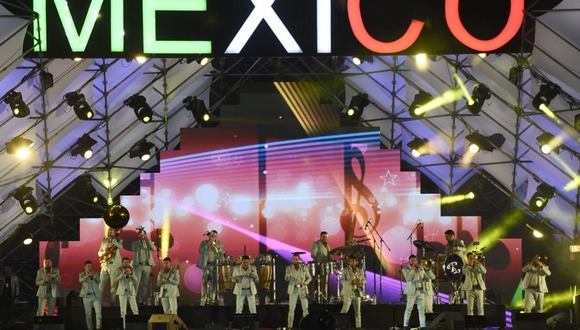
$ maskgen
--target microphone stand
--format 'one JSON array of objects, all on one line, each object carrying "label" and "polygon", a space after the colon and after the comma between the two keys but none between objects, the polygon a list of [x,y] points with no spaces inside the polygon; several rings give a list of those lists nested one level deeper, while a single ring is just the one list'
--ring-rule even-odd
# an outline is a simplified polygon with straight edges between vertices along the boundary
[{"label": "microphone stand", "polygon": [[413,231],[410,234],[407,239],[408,240],[410,241],[410,254],[413,254],[413,241],[412,239],[413,235],[417,230],[419,226],[419,223],[417,223],[414,227]]},{"label": "microphone stand", "polygon": [[391,251],[390,247],[387,244],[382,237],[378,232],[373,222],[368,222],[371,227],[371,234],[374,230],[376,233],[380,240],[379,252],[380,254],[380,272],[381,284],[379,287],[379,300],[382,304],[382,288],[383,268],[384,268],[382,264],[383,259],[383,255],[382,251],[383,245],[389,250],[387,251]]}]

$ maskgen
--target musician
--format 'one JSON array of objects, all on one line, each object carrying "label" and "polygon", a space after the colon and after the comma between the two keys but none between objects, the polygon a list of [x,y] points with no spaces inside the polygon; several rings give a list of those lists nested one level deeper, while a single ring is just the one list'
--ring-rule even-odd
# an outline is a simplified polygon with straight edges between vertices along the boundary
[{"label": "musician", "polygon": [[427,261],[423,260],[425,261],[422,265],[424,271],[426,275],[425,280],[424,303],[425,301],[425,313],[433,313],[433,305],[434,297],[435,293],[433,285],[432,280],[436,279],[436,275],[431,268],[432,264],[428,259]]},{"label": "musician", "polygon": [[[333,261],[330,252],[331,248],[328,242],[329,235],[326,231],[322,231],[318,240],[312,243],[311,248],[311,256],[314,262],[319,263],[324,262],[328,262]],[[315,274],[316,279],[317,283],[320,283],[320,292],[314,292],[317,294],[317,298],[321,296],[327,301],[328,295],[328,274],[324,275],[319,274]]]},{"label": "musician", "polygon": [[548,266],[544,264],[547,258],[536,255],[532,261],[525,266],[524,266],[522,270],[525,274],[521,287],[524,291],[524,313],[531,313],[535,301],[535,312],[539,313],[543,313],[544,294],[549,291],[546,282],[546,276],[550,276],[551,272]]},{"label": "musician", "polygon": [[445,247],[445,252],[447,256],[454,254],[460,256],[463,260],[466,249],[466,247],[464,241],[456,238],[455,233],[453,230],[447,230],[445,233],[445,238],[448,243]]},{"label": "musician", "polygon": [[361,301],[364,294],[364,289],[366,281],[364,270],[358,267],[359,262],[356,256],[350,255],[348,258],[349,266],[345,268],[342,274],[342,282],[343,288],[342,292],[343,304],[341,311],[344,314],[348,313],[352,303],[354,309],[356,328],[361,328]]},{"label": "musician", "polygon": [[302,316],[305,317],[308,315],[308,285],[311,281],[311,276],[307,266],[303,264],[299,254],[304,252],[293,253],[292,264],[286,267],[285,279],[288,283],[289,305],[288,319],[287,328],[293,328],[294,313],[298,299],[300,300],[302,311]]},{"label": "musician", "polygon": [[425,310],[425,295],[426,289],[425,282],[428,278],[428,277],[423,267],[419,266],[417,258],[415,255],[409,255],[409,264],[401,270],[406,282],[406,286],[403,293],[407,296],[406,301],[406,307],[404,315],[404,327],[408,328],[410,318],[415,302],[417,303],[417,308],[419,317],[420,327],[422,328],[426,327]]},{"label": "musician", "polygon": [[116,293],[119,298],[120,310],[120,314],[123,319],[123,324],[125,327],[125,317],[127,310],[127,304],[128,302],[134,315],[138,315],[139,312],[136,300],[137,284],[138,281],[133,268],[130,265],[131,260],[128,258],[122,258],[122,266],[118,269],[116,281],[117,287]]},{"label": "musician", "polygon": [[215,230],[203,234],[209,238],[201,242],[198,251],[200,255],[200,259],[198,260],[197,265],[203,271],[202,276],[201,301],[202,306],[208,303],[212,304],[216,303],[217,298],[217,294],[216,290],[218,278],[216,262],[217,264],[220,259],[224,257],[225,253],[224,247],[222,242],[218,241],[218,232]]},{"label": "musician", "polygon": [[256,314],[256,303],[255,296],[257,293],[257,289],[255,284],[259,282],[256,266],[250,264],[250,257],[245,255],[242,258],[242,263],[234,268],[233,272],[232,279],[235,284],[233,292],[236,296],[236,314],[241,314],[242,312],[245,299],[247,298],[248,305],[250,313]]},{"label": "musician", "polygon": [[467,252],[467,263],[463,265],[463,272],[465,279],[462,287],[466,294],[467,298],[467,315],[474,315],[474,302],[476,302],[478,308],[477,315],[484,316],[484,297],[486,286],[482,276],[487,272],[485,268],[476,257],[476,254],[472,252]]},{"label": "musician", "polygon": [[131,249],[134,253],[133,258],[133,265],[136,276],[138,280],[137,286],[138,290],[137,295],[137,301],[139,305],[144,304],[147,294],[148,283],[152,268],[155,264],[153,253],[155,246],[153,242],[148,239],[144,227],[139,227],[137,228],[139,239],[132,243]]},{"label": "musician", "polygon": [[36,316],[43,316],[45,307],[48,303],[48,316],[53,316],[55,307],[56,299],[58,296],[58,286],[61,282],[61,277],[58,270],[52,266],[52,260],[46,257],[43,261],[44,267],[37,271],[36,284],[39,286],[37,291],[38,303],[38,308]]},{"label": "musician", "polygon": [[14,308],[18,300],[20,292],[20,281],[18,276],[13,273],[11,266],[7,265],[3,265],[3,275],[0,279],[0,311],[3,311],[0,316],[0,321],[5,323],[9,323],[13,322],[14,318]]},{"label": "musician", "polygon": [[110,290],[109,301],[112,306],[115,302],[115,293],[116,279],[118,276],[118,270],[122,265],[122,261],[120,251],[123,246],[123,240],[119,238],[117,230],[113,228],[109,228],[107,237],[102,240],[98,253],[101,265],[100,276],[101,281],[99,285],[99,288],[104,297],[104,290],[107,282],[110,278]]},{"label": "musician", "polygon": [[160,296],[162,303],[164,314],[173,314],[177,315],[177,311],[178,307],[177,298],[179,294],[178,286],[180,279],[179,269],[171,267],[171,259],[167,257],[163,259],[163,270],[158,273],[157,284],[159,288]]},{"label": "musician", "polygon": [[96,319],[96,329],[102,329],[102,295],[99,288],[100,278],[99,273],[93,271],[93,265],[91,261],[87,260],[84,265],[84,270],[79,275],[79,281],[81,284],[81,290],[79,296],[83,299],[83,303],[85,314],[86,323],[89,330],[93,330],[92,310],[94,307]]}]

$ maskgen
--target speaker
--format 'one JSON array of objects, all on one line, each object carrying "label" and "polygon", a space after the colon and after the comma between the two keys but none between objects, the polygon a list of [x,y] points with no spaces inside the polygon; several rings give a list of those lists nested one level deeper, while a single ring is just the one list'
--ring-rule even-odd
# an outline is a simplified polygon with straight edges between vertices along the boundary
[{"label": "speaker", "polygon": [[438,329],[440,323],[445,324],[445,329],[455,329],[453,330],[461,329],[465,329],[465,320],[463,314],[456,312],[451,312],[447,311],[439,314],[427,327],[427,329]]},{"label": "speaker", "polygon": [[322,329],[334,330],[337,329],[350,329],[350,314],[348,313],[343,314],[341,313],[331,312],[327,310],[321,311],[321,325]]},{"label": "speaker", "polygon": [[105,317],[107,318],[102,318],[102,325],[103,329],[114,330],[123,330],[123,319],[120,317]]},{"label": "speaker", "polygon": [[148,325],[148,330],[178,330],[187,329],[187,327],[183,321],[175,314],[154,314],[149,318]]},{"label": "speaker", "polygon": [[546,315],[543,313],[514,313],[513,316],[515,316],[514,321],[514,329],[530,330],[543,329],[547,327],[546,319]]},{"label": "speaker", "polygon": [[150,318],[150,315],[146,315],[140,314],[142,315],[126,315],[125,318],[125,329],[128,330],[148,330],[148,322]]},{"label": "speaker", "polygon": [[232,314],[230,318],[230,323],[229,328],[238,329],[252,329],[259,330],[259,319],[258,314]]},{"label": "speaker", "polygon": [[33,330],[64,330],[64,320],[63,316],[35,316],[33,319]]},{"label": "speaker", "polygon": [[486,327],[486,317],[484,316],[471,316],[467,315],[466,317],[465,315],[465,327],[470,328],[482,328]]}]

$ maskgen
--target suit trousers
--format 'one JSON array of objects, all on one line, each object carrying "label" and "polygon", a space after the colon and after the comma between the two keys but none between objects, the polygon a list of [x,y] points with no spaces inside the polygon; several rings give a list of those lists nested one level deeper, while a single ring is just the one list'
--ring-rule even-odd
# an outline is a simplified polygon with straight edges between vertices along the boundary
[{"label": "suit trousers", "polygon": [[56,298],[49,294],[49,295],[42,297],[38,297],[38,309],[36,315],[39,316],[43,316],[46,305],[48,304],[48,316],[52,316],[54,315],[54,311],[56,304]]},{"label": "suit trousers", "polygon": [[83,303],[85,314],[86,323],[89,330],[94,330],[93,324],[92,313],[93,307],[95,311],[96,325],[97,330],[102,328],[102,308],[101,299],[92,294],[87,296],[83,297]]},{"label": "suit trousers", "polygon": [[417,306],[418,312],[419,317],[420,327],[426,327],[425,310],[425,305],[424,294],[421,293],[413,295],[407,295],[407,299],[406,306],[404,314],[404,327],[408,327],[411,314],[415,302],[417,302]]},{"label": "suit trousers", "polygon": [[145,302],[147,293],[149,278],[152,270],[152,266],[148,265],[135,265],[134,272],[138,280],[137,285],[137,302],[140,304]]},{"label": "suit trousers", "polygon": [[251,290],[242,290],[241,294],[236,295],[236,314],[242,314],[245,299],[247,298],[248,305],[250,313],[255,314],[257,313],[256,308],[256,304],[255,295],[251,295]]},{"label": "suit trousers", "polygon": [[287,328],[292,328],[293,326],[294,315],[298,299],[300,301],[303,312],[302,315],[304,317],[308,315],[308,300],[307,295],[303,292],[302,288],[294,288],[294,292],[289,295],[289,307]]}]

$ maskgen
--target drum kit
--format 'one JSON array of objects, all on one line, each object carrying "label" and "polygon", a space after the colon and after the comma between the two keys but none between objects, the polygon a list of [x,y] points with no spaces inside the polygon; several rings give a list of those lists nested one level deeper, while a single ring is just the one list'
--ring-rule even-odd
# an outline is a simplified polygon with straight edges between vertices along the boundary
[{"label": "drum kit", "polygon": [[[275,279],[274,275],[275,271],[275,260],[270,254],[263,254],[255,256],[250,256],[250,263],[256,266],[259,280],[257,288],[269,291],[275,291]],[[218,262],[218,266],[217,268],[219,281],[218,282],[218,292],[221,294],[228,292],[232,292],[235,285],[233,279],[233,272],[235,267],[241,264],[242,256],[235,258],[230,255],[224,255]]]}]

